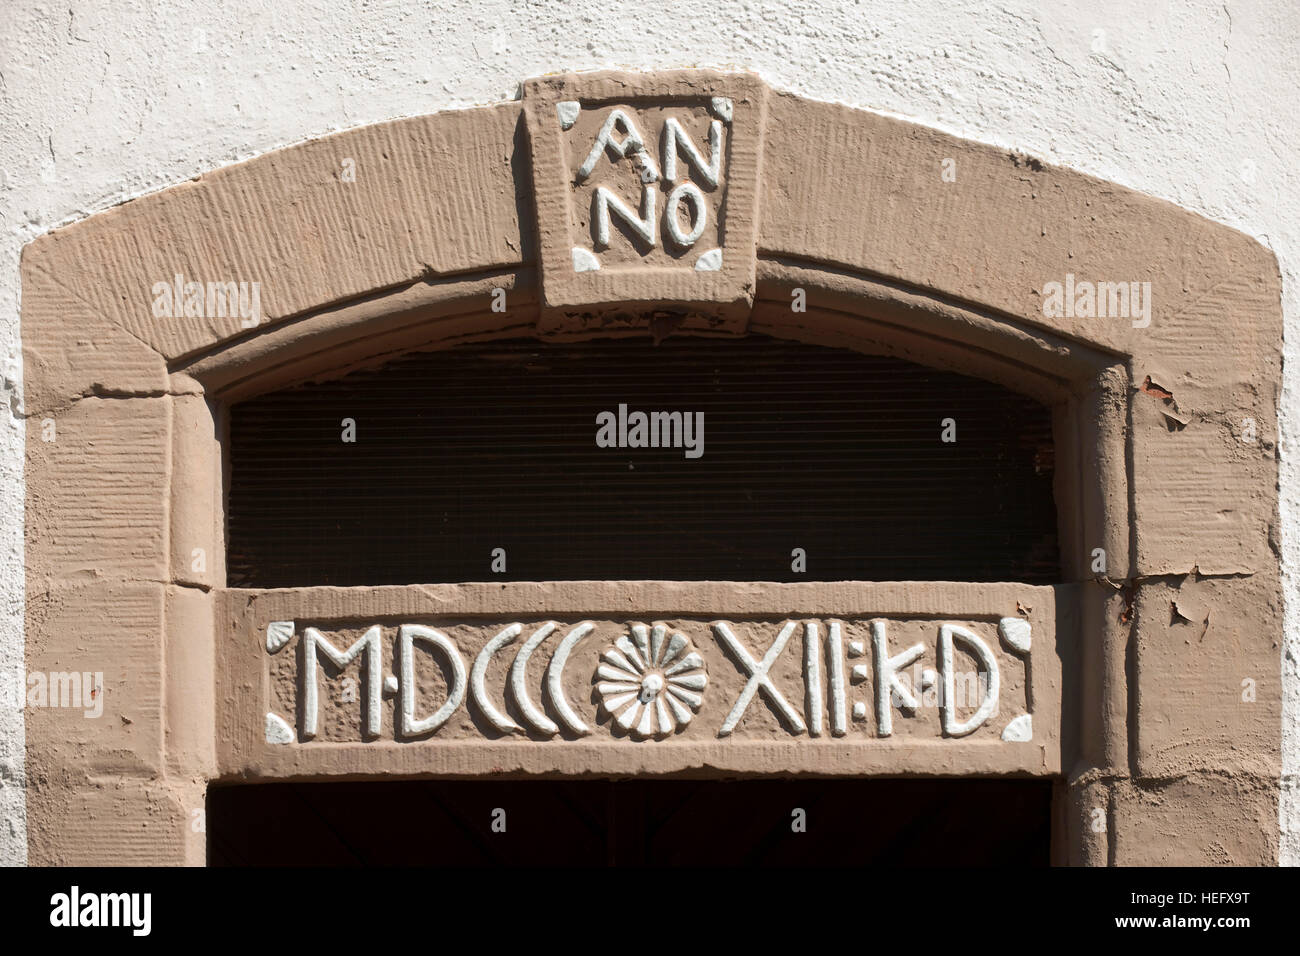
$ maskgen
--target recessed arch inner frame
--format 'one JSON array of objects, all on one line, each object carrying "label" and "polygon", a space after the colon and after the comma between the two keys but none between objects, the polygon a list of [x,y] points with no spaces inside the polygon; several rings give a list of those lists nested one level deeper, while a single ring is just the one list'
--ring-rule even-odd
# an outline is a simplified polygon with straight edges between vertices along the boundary
[{"label": "recessed arch inner frame", "polygon": [[[995,382],[1051,407],[1057,460],[1056,490],[1063,581],[1056,635],[1064,673],[1078,675],[1062,684],[1062,767],[1097,765],[1109,757],[1127,759],[1127,636],[1113,623],[1121,589],[1090,569],[1095,548],[1132,557],[1131,455],[1126,444],[1128,394],[1133,380],[1128,358],[1061,337],[967,302],[957,302],[891,281],[812,261],[767,257],[759,259],[757,292],[747,331],[812,344],[891,356]],[[558,336],[537,333],[538,299],[535,270],[522,269],[457,276],[378,292],[365,298],[300,316],[171,364],[172,375],[197,384],[205,394],[216,432],[225,445],[226,410],[233,402],[306,381],[331,379],[358,369],[378,366],[402,355],[495,339],[521,337],[569,341],[611,336],[646,336],[649,320]],[[506,291],[506,312],[492,312],[491,302],[496,289]],[[794,289],[805,291],[806,312],[791,308]],[[679,330],[672,334],[731,338],[734,334]],[[221,461],[223,489],[229,487],[229,459]],[[1057,815],[1066,813],[1063,782]]]},{"label": "recessed arch inner frame", "polygon": [[[1091,554],[1097,548],[1132,559],[1130,469],[1123,415],[1133,377],[1128,359],[1030,326],[967,303],[957,303],[886,280],[805,261],[762,259],[759,263],[759,284],[747,331],[817,345],[890,356],[994,382],[1052,408],[1058,461],[1056,494],[1064,580],[1075,582],[1093,581]],[[423,282],[301,316],[172,364],[172,374],[196,383],[208,399],[223,441],[226,424],[222,409],[237,401],[307,381],[332,379],[359,369],[376,367],[403,355],[504,338],[574,341],[602,337],[644,337],[650,323],[618,323],[599,330],[561,335],[538,335],[536,272],[530,268]],[[497,288],[505,291],[507,311],[494,313],[489,305]],[[680,329],[672,334],[732,338],[733,334]],[[807,311],[792,310],[793,291],[804,290]]]},{"label": "recessed arch inner frame", "polygon": [[[1127,358],[1029,326],[1013,318],[884,279],[816,263],[785,258],[759,258],[757,291],[748,331],[871,354],[887,354],[992,381],[1051,405],[1086,392],[1103,370],[1127,366]],[[650,321],[612,322],[598,330],[562,334],[538,333],[536,271],[528,268],[457,276],[380,291],[351,302],[333,305],[227,341],[209,350],[172,361],[170,370],[196,379],[210,399],[231,402],[309,380],[337,377],[360,368],[377,366],[399,355],[500,338],[535,336],[542,340],[568,341],[656,332]],[[733,333],[673,328],[670,320],[665,329],[676,335],[733,337]],[[807,312],[796,312],[790,307],[793,289],[806,290]],[[492,312],[489,303],[498,288],[506,293],[506,312]],[[672,316],[672,312],[646,302],[639,312]]]}]

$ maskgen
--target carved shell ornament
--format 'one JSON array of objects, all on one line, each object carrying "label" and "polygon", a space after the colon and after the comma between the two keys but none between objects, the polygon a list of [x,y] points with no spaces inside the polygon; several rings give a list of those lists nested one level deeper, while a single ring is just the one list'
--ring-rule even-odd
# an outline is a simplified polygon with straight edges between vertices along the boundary
[{"label": "carved shell ornament", "polygon": [[679,632],[669,633],[665,625],[655,625],[652,629],[643,624],[632,624],[629,635],[622,636],[602,654],[595,678],[602,709],[613,717],[615,723],[639,739],[662,738],[685,726],[700,707],[708,681],[703,660],[693,649],[689,640]]}]

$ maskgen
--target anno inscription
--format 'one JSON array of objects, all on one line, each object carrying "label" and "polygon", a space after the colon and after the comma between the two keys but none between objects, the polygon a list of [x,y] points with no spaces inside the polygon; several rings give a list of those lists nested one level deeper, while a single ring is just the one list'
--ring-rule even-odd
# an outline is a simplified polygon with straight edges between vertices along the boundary
[{"label": "anno inscription", "polygon": [[636,110],[626,106],[587,108],[577,100],[557,103],[555,119],[563,133],[572,175],[571,187],[578,235],[589,237],[590,245],[576,244],[571,251],[574,272],[598,271],[612,263],[648,260],[678,262],[705,273],[722,269],[721,199],[725,191],[727,136],[734,109],[729,99],[713,96],[706,107],[659,107]]}]

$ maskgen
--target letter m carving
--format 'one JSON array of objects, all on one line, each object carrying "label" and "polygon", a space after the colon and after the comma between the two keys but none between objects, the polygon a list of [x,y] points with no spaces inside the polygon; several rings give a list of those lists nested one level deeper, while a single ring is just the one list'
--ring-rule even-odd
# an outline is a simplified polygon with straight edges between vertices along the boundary
[{"label": "letter m carving", "polygon": [[346,652],[340,652],[315,628],[306,628],[303,646],[304,655],[301,678],[303,689],[303,722],[302,739],[316,736],[318,719],[318,651],[323,653],[341,671],[364,652],[366,677],[365,698],[365,725],[363,733],[368,738],[377,737],[381,730],[381,650],[380,646],[381,628],[377,625],[368,630]]}]

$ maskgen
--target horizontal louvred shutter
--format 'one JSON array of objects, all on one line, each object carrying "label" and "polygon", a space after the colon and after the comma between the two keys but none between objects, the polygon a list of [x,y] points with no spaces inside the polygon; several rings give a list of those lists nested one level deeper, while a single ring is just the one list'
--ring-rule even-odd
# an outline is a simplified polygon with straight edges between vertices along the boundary
[{"label": "horizontal louvred shutter", "polygon": [[[751,336],[740,339],[620,339],[568,344],[508,340],[414,355],[374,369],[265,395],[233,406],[230,423],[228,582],[231,586],[371,585],[492,580],[674,579],[681,580],[1013,580],[1043,584],[1059,580],[1050,410],[997,385],[891,358]],[[689,458],[685,448],[598,448],[597,415],[627,411],[703,413],[703,455]],[[491,572],[492,552],[505,550],[506,574]],[[941,441],[944,418],[956,420],[956,442]],[[792,571],[792,550],[806,552],[806,574]],[[343,419],[354,420],[356,442],[343,442]]]}]

